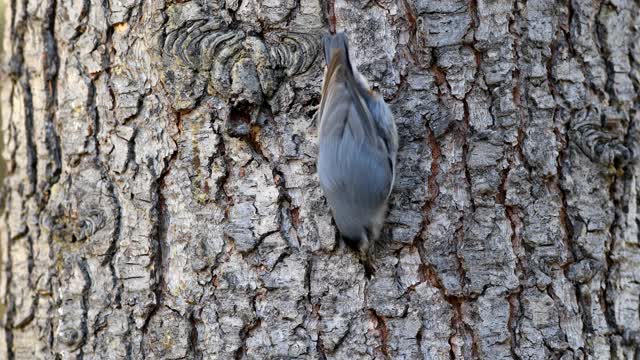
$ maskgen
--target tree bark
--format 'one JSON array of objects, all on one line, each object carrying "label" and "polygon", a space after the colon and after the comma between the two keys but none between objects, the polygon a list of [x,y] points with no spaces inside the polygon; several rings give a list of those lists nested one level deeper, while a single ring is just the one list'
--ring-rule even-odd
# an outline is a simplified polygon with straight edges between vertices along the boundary
[{"label": "tree bark", "polygon": [[[640,167],[633,161],[639,152],[640,93],[640,2],[629,0],[511,1],[195,0],[189,1],[137,0],[12,0],[7,12],[2,96],[3,156],[7,161],[0,240],[1,357],[7,359],[244,359],[287,358],[328,359],[636,359],[640,358],[640,254],[639,233]],[[315,175],[318,109],[323,60],[319,37],[326,28],[348,31],[354,63],[391,106],[400,134],[399,168],[382,245],[375,255],[376,273],[369,277],[355,255],[341,244]]]}]

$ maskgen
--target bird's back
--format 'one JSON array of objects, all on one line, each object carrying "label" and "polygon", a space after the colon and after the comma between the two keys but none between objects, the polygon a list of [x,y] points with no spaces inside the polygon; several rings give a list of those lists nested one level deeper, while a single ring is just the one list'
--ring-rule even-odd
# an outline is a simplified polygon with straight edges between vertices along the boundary
[{"label": "bird's back", "polygon": [[388,146],[380,135],[379,127],[369,109],[367,96],[371,96],[351,68],[345,34],[337,34],[325,42],[325,52],[328,64],[323,85],[323,94],[320,111],[320,137],[318,167],[321,187],[334,213],[335,221],[343,236],[359,238],[366,230],[384,214],[385,204],[393,182],[393,165],[389,158]]}]

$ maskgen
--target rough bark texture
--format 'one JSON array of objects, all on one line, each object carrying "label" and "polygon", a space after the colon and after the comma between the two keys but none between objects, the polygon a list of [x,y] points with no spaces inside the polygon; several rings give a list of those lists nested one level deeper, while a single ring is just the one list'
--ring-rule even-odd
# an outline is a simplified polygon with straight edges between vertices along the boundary
[{"label": "rough bark texture", "polygon": [[[640,3],[632,0],[515,0],[376,0],[199,0],[166,2],[162,0],[11,0],[7,13],[2,111],[7,177],[2,194],[0,306],[2,317],[0,358],[173,359],[292,358],[325,359],[637,359],[640,355],[640,254],[639,233],[640,167],[634,163],[640,125]],[[377,252],[375,276],[368,278],[354,254],[341,246],[315,175],[316,123],[322,68],[319,38],[325,28],[348,30],[355,64],[392,106],[401,136],[398,174],[385,235],[389,242]]]}]

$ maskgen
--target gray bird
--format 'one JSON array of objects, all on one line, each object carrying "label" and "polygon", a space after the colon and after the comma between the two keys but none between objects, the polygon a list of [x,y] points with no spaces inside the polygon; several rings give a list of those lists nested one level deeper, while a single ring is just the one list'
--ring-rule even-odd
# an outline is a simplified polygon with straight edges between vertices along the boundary
[{"label": "gray bird", "polygon": [[344,32],[333,35],[326,35],[323,39],[326,65],[322,89],[322,97],[318,116],[320,120],[319,131],[319,154],[317,163],[320,185],[332,211],[343,241],[362,256],[368,256],[373,244],[378,240],[385,219],[388,199],[394,184],[398,137],[394,120],[389,108],[380,94],[371,91],[361,74],[352,66],[349,56],[348,40]]}]

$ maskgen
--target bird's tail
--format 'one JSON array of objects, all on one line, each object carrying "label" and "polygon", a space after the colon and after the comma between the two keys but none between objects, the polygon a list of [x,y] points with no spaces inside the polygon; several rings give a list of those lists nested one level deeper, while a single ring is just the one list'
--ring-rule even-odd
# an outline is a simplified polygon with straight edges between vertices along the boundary
[{"label": "bird's tail", "polygon": [[323,37],[323,41],[326,65],[328,66],[332,63],[332,59],[336,56],[338,57],[338,62],[344,64],[347,69],[351,70],[351,65],[349,55],[349,48],[347,36],[343,31],[334,35],[327,34]]},{"label": "bird's tail", "polygon": [[[323,85],[320,117],[322,115],[327,98],[334,95],[331,90],[336,90],[335,84],[339,84],[344,85],[345,92],[341,93],[338,99],[332,98],[330,102],[334,105],[348,100],[353,107],[354,105],[359,116],[355,118],[350,118],[350,125],[353,131],[359,132],[363,136],[373,139],[375,135],[375,125],[369,110],[367,108],[367,100],[370,96],[367,85],[363,78],[352,66],[349,54],[349,46],[347,36],[344,32],[340,32],[334,35],[326,34],[323,39],[326,67]],[[349,117],[342,116],[337,118],[343,121]]]}]

